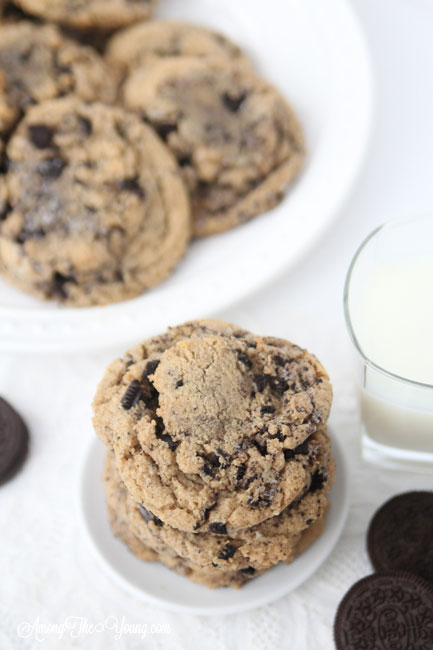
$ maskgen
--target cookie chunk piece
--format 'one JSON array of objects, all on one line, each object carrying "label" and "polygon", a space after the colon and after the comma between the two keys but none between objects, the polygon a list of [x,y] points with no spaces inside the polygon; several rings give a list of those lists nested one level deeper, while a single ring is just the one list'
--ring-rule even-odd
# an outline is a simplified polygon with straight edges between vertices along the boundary
[{"label": "cookie chunk piece", "polygon": [[[126,521],[131,532],[147,546],[157,553],[169,546],[178,555],[201,565],[241,570],[250,567],[255,571],[267,569],[281,561],[288,563],[294,560],[299,550],[301,541],[305,539],[310,528],[318,532],[321,527],[328,504],[328,493],[332,484],[335,468],[330,452],[329,438],[323,431],[313,435],[311,439],[298,453],[308,455],[308,445],[314,445],[316,449],[316,457],[309,457],[314,465],[310,482],[301,497],[290,504],[279,514],[257,525],[236,531],[231,535],[224,535],[208,533],[188,533],[177,529],[162,521],[141,504],[137,504],[127,492],[117,470],[114,455],[111,450],[107,451],[104,475],[107,503],[117,512],[123,511],[122,517]],[[317,487],[316,478],[320,473],[323,483]]]},{"label": "cookie chunk piece", "polygon": [[[142,504],[161,520],[180,530],[224,535],[230,531],[254,525],[279,513],[310,485],[315,448],[308,440],[328,419],[332,395],[331,385],[325,370],[315,357],[299,347],[284,340],[253,335],[235,326],[219,321],[195,321],[169,330],[167,334],[149,339],[109,366],[96,394],[94,402],[94,427],[104,443],[113,448],[121,477],[135,501]],[[307,446],[307,454],[299,453],[299,446]]]},{"label": "cookie chunk piece", "polygon": [[29,110],[8,144],[9,171],[0,181],[0,269],[6,279],[19,288],[43,299],[55,300],[69,306],[105,304],[133,297],[163,281],[183,255],[190,236],[190,217],[188,199],[174,159],[157,135],[136,116],[121,109],[98,104],[89,105],[71,98],[44,103]]},{"label": "cookie chunk piece", "polygon": [[300,125],[293,111],[282,96],[269,84],[256,76],[247,66],[220,59],[200,59],[186,56],[165,58],[150,61],[131,73],[123,86],[123,95],[126,105],[136,111],[158,131],[177,158],[191,194],[195,236],[203,236],[222,232],[272,208],[280,202],[288,185],[300,171],[304,154],[304,141]]},{"label": "cookie chunk piece", "polygon": [[107,57],[121,64],[131,71],[153,58],[184,57],[208,58],[212,57],[227,59],[231,62],[247,61],[240,48],[232,41],[220,33],[192,24],[170,21],[153,20],[148,22],[143,22],[119,32],[112,37],[107,47]]},{"label": "cookie chunk piece", "polygon": [[27,22],[0,24],[0,142],[5,140],[13,127],[24,113],[32,106],[46,100],[73,94],[88,102],[98,100],[104,103],[112,103],[116,95],[116,80],[100,56],[92,49],[78,44],[62,35],[58,29],[51,25],[41,26]]},{"label": "cookie chunk piece", "polygon": [[111,528],[115,536],[123,542],[130,550],[133,554],[141,560],[147,562],[158,561],[158,554],[139,540],[130,530],[127,523],[120,517],[120,509],[114,510],[107,501],[107,506],[108,516]]},{"label": "cookie chunk piece", "polygon": [[150,17],[157,0],[15,0],[16,4],[26,12],[42,19],[79,29],[88,29],[97,28],[103,30],[112,30]]}]

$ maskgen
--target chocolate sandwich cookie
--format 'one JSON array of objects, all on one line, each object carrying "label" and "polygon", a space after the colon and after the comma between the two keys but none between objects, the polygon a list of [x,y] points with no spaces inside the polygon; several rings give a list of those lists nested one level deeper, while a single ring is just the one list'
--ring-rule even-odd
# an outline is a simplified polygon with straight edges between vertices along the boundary
[{"label": "chocolate sandwich cookie", "polygon": [[[332,398],[332,390],[326,371],[316,358],[301,348],[285,340],[256,336],[234,325],[214,320],[190,322],[147,340],[110,365],[98,388],[94,403],[94,426],[101,440],[114,450],[119,473],[132,497],[162,521],[186,532],[207,532],[222,536],[240,528],[250,527],[278,514],[313,482],[318,489],[326,478],[314,469],[316,449],[307,440],[327,422]],[[306,453],[299,453],[304,442]]]},{"label": "chocolate sandwich cookie", "polygon": [[304,155],[304,141],[301,128],[293,110],[276,89],[253,73],[250,67],[224,59],[200,59],[195,56],[153,58],[128,76],[123,87],[123,97],[127,106],[136,111],[158,131],[176,157],[191,194],[194,235],[204,236],[222,232],[276,206],[282,199],[289,184],[300,171]]},{"label": "chocolate sandwich cookie", "polygon": [[150,17],[157,0],[13,0],[24,11],[39,18],[79,29],[88,29],[97,28],[101,30],[112,30]]},{"label": "chocolate sandwich cookie", "polygon": [[56,27],[51,25],[38,25],[28,22],[0,24],[0,148],[17,122],[29,108],[43,101],[67,95],[75,95],[86,101],[98,100],[105,103],[114,102],[116,95],[116,81],[114,73],[110,71],[98,54],[93,49],[78,44],[62,35]]},{"label": "chocolate sandwich cookie", "polygon": [[21,467],[26,457],[28,449],[29,437],[27,428],[21,417],[4,399],[0,398],[0,485],[11,479]]},{"label": "chocolate sandwich cookie", "polygon": [[433,583],[433,492],[421,491],[415,491],[398,495],[386,502],[375,514],[370,524],[367,537],[367,548],[372,563],[376,571],[400,570],[409,571]]},{"label": "chocolate sandwich cookie", "polygon": [[415,575],[403,571],[371,575],[357,582],[347,593],[338,608],[334,625],[334,639],[338,650],[427,650],[433,647],[433,586]]},{"label": "chocolate sandwich cookie", "polygon": [[183,255],[190,237],[190,216],[188,198],[173,157],[154,131],[136,116],[122,109],[98,104],[86,104],[73,97],[43,103],[30,109],[10,140],[7,148],[8,172],[0,180],[0,271],[13,285],[42,299],[55,300],[67,306],[101,305],[134,297],[163,280]]},{"label": "chocolate sandwich cookie", "polygon": [[111,39],[107,47],[107,56],[126,67],[130,71],[154,58],[178,57],[217,58],[226,59],[231,62],[247,61],[239,46],[223,35],[212,30],[192,24],[170,21],[153,20],[147,22],[143,22],[116,33]]}]

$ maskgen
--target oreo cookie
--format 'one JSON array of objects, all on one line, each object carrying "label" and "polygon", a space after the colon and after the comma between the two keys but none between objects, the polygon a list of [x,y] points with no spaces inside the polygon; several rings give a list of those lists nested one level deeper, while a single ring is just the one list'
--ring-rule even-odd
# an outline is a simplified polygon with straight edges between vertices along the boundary
[{"label": "oreo cookie", "polygon": [[19,414],[3,399],[0,398],[0,485],[6,482],[12,478],[20,468],[26,457],[28,449],[29,434],[26,426]]},{"label": "oreo cookie", "polygon": [[433,583],[433,492],[423,491],[415,491],[398,495],[390,499],[376,512],[369,526],[367,537],[367,549],[375,571],[392,571],[396,570],[407,571]]},{"label": "oreo cookie", "polygon": [[426,650],[433,647],[433,585],[412,574],[404,572],[390,572],[371,575],[355,583],[344,597],[338,608],[334,624],[334,638],[337,650]]}]

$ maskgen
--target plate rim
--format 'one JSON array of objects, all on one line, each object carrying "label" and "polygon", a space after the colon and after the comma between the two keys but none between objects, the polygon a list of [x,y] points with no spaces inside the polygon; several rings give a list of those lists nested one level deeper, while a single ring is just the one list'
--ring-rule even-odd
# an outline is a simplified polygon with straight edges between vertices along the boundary
[{"label": "plate rim", "polygon": [[[99,456],[100,467],[102,471],[103,459],[106,448],[100,440],[95,437],[86,451],[81,471],[79,495],[77,506],[80,525],[86,539],[86,547],[90,549],[94,558],[105,573],[112,578],[113,582],[124,589],[128,594],[134,596],[143,603],[158,607],[168,612],[204,616],[231,615],[249,611],[273,602],[285,596],[299,587],[316,573],[329,557],[340,539],[348,516],[351,496],[348,475],[348,459],[341,440],[332,426],[328,426],[328,432],[331,438],[331,450],[337,466],[333,488],[331,488],[331,504],[326,516],[324,531],[318,539],[300,555],[300,557],[314,550],[314,544],[324,539],[329,543],[311,564],[313,568],[289,585],[283,581],[275,587],[250,601],[241,602],[237,605],[218,606],[218,605],[198,607],[175,603],[149,593],[133,584],[114,567],[98,544],[89,525],[87,509],[85,504],[89,480],[102,483],[101,472],[89,479],[89,471]],[[329,530],[329,519],[333,504],[332,495],[334,495],[334,501],[340,503],[340,511],[333,515],[334,528]],[[280,564],[269,570],[276,572],[285,567]],[[135,557],[125,546],[125,550],[141,565],[142,561]],[[160,565],[162,571],[171,571],[166,566]],[[262,576],[258,576],[253,582],[259,581]],[[197,587],[207,588],[193,583]],[[242,594],[242,588],[238,593]]]}]

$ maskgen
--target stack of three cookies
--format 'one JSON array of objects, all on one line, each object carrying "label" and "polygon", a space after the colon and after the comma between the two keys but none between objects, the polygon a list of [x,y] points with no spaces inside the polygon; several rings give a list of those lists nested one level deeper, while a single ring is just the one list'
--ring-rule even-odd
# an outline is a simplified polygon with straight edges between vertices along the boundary
[{"label": "stack of three cookies", "polygon": [[218,321],[198,321],[171,329],[165,334],[147,340],[110,365],[98,389],[94,403],[94,425],[99,436],[108,447],[104,475],[109,517],[114,532],[142,561],[158,560],[194,581],[211,587],[224,586],[238,587],[281,561],[289,563],[321,533],[334,471],[326,425],[332,398],[332,391],[327,374],[315,357],[292,343],[279,339],[255,336],[235,326]]}]

